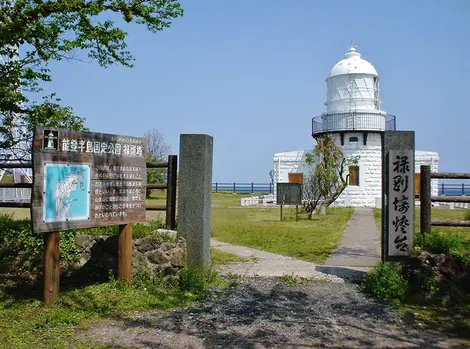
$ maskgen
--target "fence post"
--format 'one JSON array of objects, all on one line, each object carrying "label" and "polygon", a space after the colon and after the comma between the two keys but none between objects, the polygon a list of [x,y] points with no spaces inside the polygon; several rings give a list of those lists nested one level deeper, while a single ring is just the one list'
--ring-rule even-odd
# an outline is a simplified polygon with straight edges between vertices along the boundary
[{"label": "fence post", "polygon": [[234,181],[233,186],[233,193],[237,192],[236,191],[236,184]]},{"label": "fence post", "polygon": [[271,195],[272,191],[272,183],[269,183],[269,192]]},{"label": "fence post", "polygon": [[60,240],[59,232],[47,232],[43,234],[44,244],[44,257],[43,261],[44,285],[43,294],[45,304],[50,304],[56,301],[58,297],[59,289],[59,238]]},{"label": "fence post", "polygon": [[251,193],[254,193],[254,186],[252,181],[251,186]]},{"label": "fence post", "polygon": [[466,195],[465,194],[465,186],[463,182],[462,184],[462,196]]},{"label": "fence post", "polygon": [[421,233],[431,233],[431,171],[430,166],[426,165],[421,165],[420,170],[420,206],[421,204],[420,213],[420,227]]},{"label": "fence post", "polygon": [[166,225],[167,229],[176,230],[176,190],[177,182],[177,155],[169,155],[168,158],[167,183],[166,211]]},{"label": "fence post", "polygon": [[441,183],[441,195],[445,195],[444,190],[444,183]]},{"label": "fence post", "polygon": [[118,255],[118,281],[124,281],[129,284],[131,280],[132,254],[132,224],[125,224],[123,225],[119,225]]},{"label": "fence post", "polygon": [[218,184],[216,181],[215,186],[215,191],[217,194],[218,190]]}]

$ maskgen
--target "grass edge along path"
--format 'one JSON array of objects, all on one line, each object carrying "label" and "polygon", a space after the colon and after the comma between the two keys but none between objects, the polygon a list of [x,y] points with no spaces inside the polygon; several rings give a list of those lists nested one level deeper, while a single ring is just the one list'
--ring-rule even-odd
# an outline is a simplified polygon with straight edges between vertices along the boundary
[{"label": "grass edge along path", "polygon": [[101,319],[125,320],[135,311],[143,311],[154,310],[166,311],[170,309],[185,306],[190,306],[206,295],[209,290],[215,287],[220,287],[224,290],[237,286],[235,282],[219,277],[214,268],[198,269],[183,268],[180,272],[179,277],[163,276],[148,272],[142,272],[134,277],[131,286],[118,282],[111,275],[108,282],[90,285],[79,288],[62,291],[57,302],[48,306],[39,301],[40,284],[24,285],[17,285],[13,282],[2,282],[0,289],[0,338],[1,348],[30,349],[68,348],[85,349],[98,348],[103,347],[92,341],[79,339],[76,335],[79,331],[88,329],[92,322]]},{"label": "grass edge along path", "polygon": [[212,237],[217,240],[240,246],[244,246],[320,264],[324,263],[328,256],[340,243],[345,228],[353,213],[353,208],[349,207],[343,208],[328,208],[326,215],[314,215],[311,220],[307,219],[305,214],[299,214],[299,222],[295,222],[295,208],[284,208],[284,220],[280,222],[280,207],[252,207],[246,208],[212,207]]}]

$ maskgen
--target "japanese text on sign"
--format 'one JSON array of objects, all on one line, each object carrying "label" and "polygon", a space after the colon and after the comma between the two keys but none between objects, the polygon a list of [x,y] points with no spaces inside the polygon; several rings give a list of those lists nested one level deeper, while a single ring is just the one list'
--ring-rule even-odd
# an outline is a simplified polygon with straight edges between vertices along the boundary
[{"label": "japanese text on sign", "polygon": [[92,153],[94,154],[111,155],[140,157],[144,156],[144,150],[142,145],[132,144],[125,144],[109,142],[104,142],[90,141],[82,139],[73,139],[65,138],[61,140],[61,145],[60,150],[63,152]]},{"label": "japanese text on sign", "polygon": [[411,245],[413,236],[413,216],[414,194],[413,188],[414,168],[414,161],[412,151],[404,150],[390,150],[389,155],[389,203],[388,207],[389,213],[389,255],[394,256],[408,255]]}]

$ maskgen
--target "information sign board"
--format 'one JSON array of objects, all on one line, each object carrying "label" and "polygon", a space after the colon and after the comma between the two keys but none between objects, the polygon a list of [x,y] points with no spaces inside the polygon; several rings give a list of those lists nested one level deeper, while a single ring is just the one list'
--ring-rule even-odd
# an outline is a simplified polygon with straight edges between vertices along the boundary
[{"label": "information sign board", "polygon": [[52,128],[36,127],[33,140],[32,154],[33,166],[33,185],[31,214],[34,232],[46,232],[82,228],[126,224],[145,221],[145,202],[147,178],[146,163],[146,138],[141,138]]}]

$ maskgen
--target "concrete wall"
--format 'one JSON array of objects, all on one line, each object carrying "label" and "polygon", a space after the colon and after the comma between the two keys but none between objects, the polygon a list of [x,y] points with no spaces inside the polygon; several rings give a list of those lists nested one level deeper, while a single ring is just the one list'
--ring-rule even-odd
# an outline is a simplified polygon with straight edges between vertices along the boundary
[{"label": "concrete wall", "polygon": [[[376,198],[382,196],[381,177],[381,141],[380,134],[369,133],[367,139],[367,146],[363,145],[363,134],[351,132],[346,134],[344,138],[344,146],[341,146],[340,139],[339,135],[335,135],[336,144],[341,147],[344,155],[348,158],[359,156],[359,186],[348,186],[332,206],[375,207],[376,203]],[[300,150],[290,152],[278,153],[274,154],[273,162],[274,168],[274,182],[288,182],[288,173],[304,173],[305,178],[310,172],[312,167],[305,164],[305,154],[312,150]],[[415,151],[415,165],[416,171],[418,174],[420,165],[430,165],[433,172],[437,172],[438,168],[439,158],[437,152],[419,151]],[[433,180],[432,187],[432,195],[438,195],[438,187],[437,180]],[[351,139],[353,137],[357,137],[357,142]]]}]

